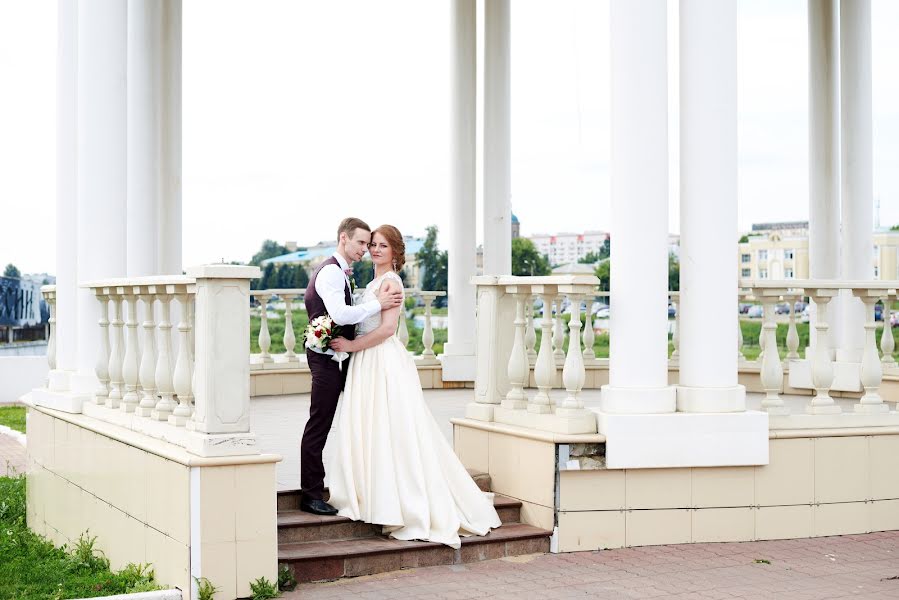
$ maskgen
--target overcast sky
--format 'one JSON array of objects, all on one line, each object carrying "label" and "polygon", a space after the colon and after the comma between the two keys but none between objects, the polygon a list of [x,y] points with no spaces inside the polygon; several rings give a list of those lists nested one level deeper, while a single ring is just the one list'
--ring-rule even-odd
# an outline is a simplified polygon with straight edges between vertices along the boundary
[{"label": "overcast sky", "polygon": [[[332,237],[338,218],[352,213],[376,224],[392,223],[408,234],[420,235],[429,223],[448,228],[449,37],[447,0],[364,0],[336,2],[277,0],[184,0],[183,165],[183,264],[249,259],[265,238],[309,244]],[[607,228],[609,223],[609,93],[608,1],[585,0],[514,0],[512,16],[513,211],[520,217],[522,234]],[[747,230],[753,222],[808,219],[806,0],[741,0],[739,4],[739,226]],[[0,265],[13,262],[26,272],[55,271],[55,92],[56,2],[52,0],[0,0]],[[899,1],[873,0],[874,96],[874,193],[880,200],[882,225],[899,223],[899,40]],[[670,231],[678,232],[676,102],[671,103]],[[676,101],[676,4],[670,1],[671,95]]]}]

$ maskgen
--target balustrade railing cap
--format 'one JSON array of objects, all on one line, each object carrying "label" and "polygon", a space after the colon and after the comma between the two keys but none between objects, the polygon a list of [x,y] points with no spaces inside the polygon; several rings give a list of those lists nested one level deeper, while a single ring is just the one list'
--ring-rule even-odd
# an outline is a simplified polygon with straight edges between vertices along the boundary
[{"label": "balustrade railing cap", "polygon": [[305,294],[307,288],[272,288],[274,289],[254,290],[249,291],[251,296],[264,295],[279,295],[277,296],[289,295],[296,296]]},{"label": "balustrade railing cap", "polygon": [[84,282],[79,285],[80,288],[86,288],[90,289],[99,288],[126,287],[136,286],[163,285],[191,285],[195,282],[192,277],[181,275],[172,275],[166,276],[161,276],[126,277],[118,278],[111,278]]},{"label": "balustrade railing cap", "polygon": [[45,285],[41,286],[40,291],[43,293],[54,292],[56,291],[56,287],[55,283],[50,285]]},{"label": "balustrade railing cap", "polygon": [[188,276],[200,279],[253,279],[261,276],[261,269],[256,266],[236,265],[214,264],[208,265],[201,265],[189,267],[186,270]]},{"label": "balustrade railing cap", "polygon": [[599,279],[594,275],[579,274],[575,275],[528,276],[499,276],[497,279],[497,285],[582,285],[595,286],[600,283]]},{"label": "balustrade railing cap", "polygon": [[740,288],[801,290],[812,289],[862,289],[891,290],[899,288],[899,280],[879,280],[815,279],[767,280],[740,279],[739,284]]}]

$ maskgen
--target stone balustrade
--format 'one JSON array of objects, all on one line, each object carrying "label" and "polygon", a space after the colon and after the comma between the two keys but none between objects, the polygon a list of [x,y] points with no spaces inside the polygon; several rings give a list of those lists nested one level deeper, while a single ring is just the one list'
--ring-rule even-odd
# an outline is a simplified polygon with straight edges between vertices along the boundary
[{"label": "stone balustrade", "polygon": [[[759,359],[761,367],[761,380],[766,394],[761,407],[774,417],[787,417],[790,413],[781,396],[784,383],[784,364],[798,377],[790,384],[799,387],[804,369],[810,370],[810,387],[815,390],[805,409],[806,415],[837,416],[844,412],[831,395],[835,379],[833,351],[829,333],[830,328],[829,303],[842,290],[847,290],[863,304],[866,317],[864,324],[865,338],[863,355],[855,373],[863,393],[852,409],[856,415],[881,415],[890,417],[890,422],[867,419],[855,419],[854,425],[891,424],[897,417],[883,400],[879,392],[883,380],[884,366],[896,364],[891,354],[894,348],[888,308],[896,293],[899,281],[842,281],[820,280],[756,281],[743,280],[741,286],[750,290],[751,297],[761,302],[764,307],[762,333],[759,344],[762,349]],[[817,308],[813,326],[816,340],[806,350],[806,360],[801,359],[798,352],[799,342],[794,311],[795,301],[807,295]],[[781,361],[775,337],[776,325],[774,305],[783,299],[790,304],[786,361]],[[884,331],[879,345],[884,354],[880,356],[876,337],[875,306],[880,300],[884,302]],[[796,426],[811,426],[814,422],[807,419],[791,419]],[[831,418],[831,425],[838,423]]]},{"label": "stone balustrade", "polygon": [[[594,302],[598,278],[585,275],[565,275],[548,277],[480,276],[472,279],[477,288],[477,366],[475,386],[475,400],[466,407],[466,416],[473,419],[497,422],[562,433],[596,433],[596,417],[585,409],[580,395],[585,379],[585,354],[581,344],[581,310],[583,305]],[[540,344],[533,364],[536,392],[531,394],[526,391],[530,378],[531,357],[536,333],[529,329],[533,326],[533,301],[534,297],[542,299],[542,310]],[[563,333],[563,310],[569,312],[567,350]],[[560,369],[564,395],[560,397],[553,391]],[[588,337],[592,351],[592,335]],[[563,309],[565,298],[568,308]]]},{"label": "stone balustrade", "polygon": [[[257,339],[260,352],[249,356],[252,370],[267,369],[308,368],[305,357],[305,350],[302,345],[302,331],[298,339],[293,323],[293,311],[302,306],[306,288],[250,290],[250,296],[254,297],[258,303],[260,316],[260,328]],[[425,291],[415,288],[406,288],[404,292],[406,297],[420,298],[424,308],[422,338],[423,351],[416,359],[419,365],[439,365],[433,346],[435,342],[432,310],[435,299],[446,295],[445,291]],[[271,354],[272,340],[269,324],[269,305],[276,300],[280,300],[284,306],[283,318],[285,322],[283,340],[284,352],[280,354]],[[409,332],[406,311],[401,310],[396,336],[405,347],[409,345]]]},{"label": "stone balustrade", "polygon": [[[245,340],[249,337],[249,279],[258,276],[258,268],[227,265],[208,265],[189,269],[186,276],[158,276],[110,279],[83,283],[80,287],[90,289],[99,304],[98,335],[99,341],[95,367],[96,389],[84,407],[84,413],[185,447],[188,451],[201,456],[221,456],[257,453],[254,437],[249,428],[249,372],[246,360]],[[46,289],[45,298],[52,297],[54,290]],[[172,323],[173,308],[178,324]]]},{"label": "stone balustrade", "polygon": [[51,371],[56,370],[57,362],[56,325],[56,285],[45,285],[40,288],[42,295],[48,306],[49,307],[47,357],[49,369]]}]

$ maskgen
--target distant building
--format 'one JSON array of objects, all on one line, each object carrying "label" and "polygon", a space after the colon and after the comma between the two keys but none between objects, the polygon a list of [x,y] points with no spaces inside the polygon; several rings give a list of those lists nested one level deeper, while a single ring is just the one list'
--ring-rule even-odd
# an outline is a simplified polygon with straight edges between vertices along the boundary
[{"label": "distant building", "polygon": [[512,212],[511,219],[511,235],[512,239],[520,238],[520,223],[518,217]]},{"label": "distant building", "polygon": [[[809,277],[808,222],[783,223],[754,225],[747,242],[738,244],[737,268],[739,278],[770,280],[805,279]],[[899,279],[899,231],[879,230],[874,232],[871,259],[871,276],[875,279]]]},{"label": "distant building", "polygon": [[608,232],[596,231],[587,231],[582,233],[535,234],[529,238],[534,244],[538,251],[547,257],[551,265],[558,265],[577,262],[592,252],[598,254],[604,243],[609,236]]},{"label": "distant building", "polygon": [[[336,244],[332,242],[319,242],[316,246],[300,248],[286,254],[270,258],[262,261],[263,267],[269,264],[301,264],[311,273],[320,263],[336,252]],[[416,255],[424,243],[425,239],[405,236],[404,240],[406,248],[406,262],[404,267],[407,286],[412,287],[418,287],[421,275]],[[288,242],[284,245],[289,248],[291,244],[297,249],[296,242]]]}]

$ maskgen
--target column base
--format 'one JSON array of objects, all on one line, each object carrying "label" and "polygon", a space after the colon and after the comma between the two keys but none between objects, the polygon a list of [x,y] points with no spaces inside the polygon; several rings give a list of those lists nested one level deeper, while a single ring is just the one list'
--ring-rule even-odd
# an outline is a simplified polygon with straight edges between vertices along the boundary
[{"label": "column base", "polygon": [[31,396],[31,401],[34,405],[73,414],[82,414],[84,403],[89,401],[90,397],[69,391],[63,392],[53,391],[43,388],[32,389]]},{"label": "column base", "polygon": [[442,365],[442,375],[443,381],[475,381],[476,369],[476,358],[473,345],[465,344],[444,344],[444,353],[438,356],[437,359]]},{"label": "column base", "polygon": [[745,387],[740,385],[729,387],[705,387],[677,386],[677,408],[678,412],[699,413],[722,413],[741,412],[745,411]]},{"label": "column base", "polygon": [[69,383],[69,389],[74,392],[78,393],[79,395],[93,397],[100,384],[99,380],[94,373],[74,372],[70,374]]},{"label": "column base", "polygon": [[491,422],[494,420],[494,411],[497,405],[472,402],[466,405],[465,417],[471,419],[482,421]]},{"label": "column base", "polygon": [[613,414],[597,412],[599,432],[606,436],[606,464],[608,469],[748,466],[769,464],[768,414],[758,411],[746,411],[738,413]]},{"label": "column base", "polygon": [[48,374],[48,391],[60,392],[70,390],[70,379],[73,372],[64,370],[51,370]]},{"label": "column base", "polygon": [[676,388],[672,386],[631,388],[617,387],[610,385],[603,385],[601,389],[600,409],[603,413],[616,414],[648,414],[671,413],[675,412],[677,405]]}]

